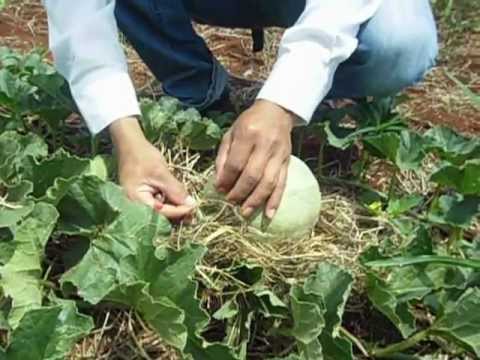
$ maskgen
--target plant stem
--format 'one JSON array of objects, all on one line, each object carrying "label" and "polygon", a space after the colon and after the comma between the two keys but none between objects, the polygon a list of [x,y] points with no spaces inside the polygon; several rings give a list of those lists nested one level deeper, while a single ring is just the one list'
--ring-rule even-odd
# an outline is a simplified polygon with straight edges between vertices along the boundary
[{"label": "plant stem", "polygon": [[91,153],[92,157],[96,156],[98,153],[99,141],[99,137],[95,136],[92,136],[91,139],[90,143],[91,147]]},{"label": "plant stem", "polygon": [[376,349],[372,351],[372,356],[379,358],[388,358],[392,355],[404,351],[413,347],[423,340],[427,339],[430,334],[429,329],[419,332],[411,337],[405,340],[395,344],[390,345],[385,348],[380,349]]},{"label": "plant stem", "polygon": [[339,178],[331,177],[319,176],[318,179],[321,182],[335,184],[343,185],[357,188],[362,189],[367,191],[371,191],[375,192],[384,199],[386,200],[387,199],[387,195],[381,192],[374,189],[370,186],[357,181],[348,180]]},{"label": "plant stem", "polygon": [[319,133],[320,147],[318,155],[318,157],[317,176],[320,177],[323,175],[323,167],[325,159],[325,150],[327,138],[325,132],[323,128],[322,127]]},{"label": "plant stem", "polygon": [[369,356],[368,352],[362,343],[361,340],[356,337],[352,334],[346,329],[344,327],[340,327],[339,329],[340,333],[350,340],[360,351],[365,357],[368,357]]},{"label": "plant stem", "polygon": [[372,268],[385,268],[403,266],[408,266],[422,264],[439,264],[463,267],[475,269],[480,271],[480,260],[474,259],[466,259],[456,258],[449,256],[425,255],[416,256],[396,257],[384,260],[376,260],[368,262],[365,265]]},{"label": "plant stem", "polygon": [[464,232],[462,228],[456,227],[453,228],[448,240],[448,245],[449,249],[452,249],[456,247],[463,239]]},{"label": "plant stem", "polygon": [[391,200],[395,192],[396,187],[398,182],[397,175],[398,170],[396,167],[395,169],[391,179],[389,186],[388,196],[388,200]]},{"label": "plant stem", "polygon": [[298,157],[301,157],[302,150],[302,146],[304,141],[306,130],[305,128],[297,128],[293,135],[293,154]]},{"label": "plant stem", "polygon": [[58,147],[58,136],[56,131],[52,130],[51,129],[52,136],[53,148],[55,152],[58,148],[57,145]]}]

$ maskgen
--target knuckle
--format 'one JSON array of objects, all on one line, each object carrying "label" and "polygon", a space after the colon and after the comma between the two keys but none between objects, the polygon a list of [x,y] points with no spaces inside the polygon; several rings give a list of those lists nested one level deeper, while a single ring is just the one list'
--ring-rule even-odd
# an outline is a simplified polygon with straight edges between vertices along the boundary
[{"label": "knuckle", "polygon": [[246,175],[245,179],[245,183],[248,185],[252,186],[257,184],[259,181],[259,179],[258,175],[255,175],[251,173],[247,175]]},{"label": "knuckle", "polygon": [[277,183],[276,179],[270,177],[265,179],[264,184],[265,188],[271,191],[272,190],[276,187]]},{"label": "knuckle", "polygon": [[235,163],[229,163],[225,166],[227,171],[231,173],[239,173],[241,172],[241,168],[239,164]]},{"label": "knuckle", "polygon": [[238,194],[231,194],[227,199],[227,201],[235,205],[239,204],[241,199],[239,198]]},{"label": "knuckle", "polygon": [[246,127],[246,132],[248,136],[252,136],[256,137],[260,135],[260,131],[259,127],[255,124],[248,124]]},{"label": "knuckle", "polygon": [[127,198],[131,200],[132,201],[136,201],[137,199],[137,194],[135,190],[130,188],[125,188],[124,191],[125,195],[126,193]]},{"label": "knuckle", "polygon": [[277,137],[273,136],[269,136],[267,139],[268,143],[275,147],[280,147],[278,146],[282,145],[282,141]]},{"label": "knuckle", "polygon": [[253,197],[245,203],[245,206],[248,207],[256,209],[261,207],[263,204],[263,203],[260,198],[256,197]]}]

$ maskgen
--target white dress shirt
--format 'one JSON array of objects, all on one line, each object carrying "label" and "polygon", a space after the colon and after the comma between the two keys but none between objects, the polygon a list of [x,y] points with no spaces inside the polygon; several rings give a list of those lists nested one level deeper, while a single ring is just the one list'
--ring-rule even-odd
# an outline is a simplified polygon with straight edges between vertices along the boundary
[{"label": "white dress shirt", "polygon": [[[128,73],[127,62],[119,41],[118,32],[114,14],[115,0],[87,0],[77,1],[55,0],[44,0],[48,15],[50,48],[53,53],[57,69],[68,81],[74,98],[91,132],[96,134],[118,119],[128,116],[141,115],[134,87]],[[306,9],[295,25],[286,31],[280,46],[279,56],[274,68],[258,97],[271,101],[293,112],[307,123],[316,108],[330,90],[334,74],[339,64],[349,58],[356,48],[358,43],[356,36],[361,24],[371,18],[379,7],[383,0],[307,0]]]}]

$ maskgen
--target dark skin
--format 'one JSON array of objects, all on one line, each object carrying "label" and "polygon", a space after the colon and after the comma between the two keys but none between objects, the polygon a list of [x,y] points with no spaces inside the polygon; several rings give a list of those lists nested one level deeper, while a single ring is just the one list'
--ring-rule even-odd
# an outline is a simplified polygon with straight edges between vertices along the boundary
[{"label": "dark skin", "polygon": [[[296,119],[295,115],[280,106],[265,100],[257,100],[253,106],[242,114],[223,138],[216,161],[217,175],[216,184],[219,191],[225,193],[228,201],[240,205],[243,216],[250,217],[256,209],[266,204],[265,213],[267,217],[272,218],[279,206],[285,187],[289,157],[291,153],[291,133]],[[161,153],[146,140],[136,118],[127,117],[116,121],[109,128],[118,157],[120,183],[131,200],[141,202],[150,206],[171,220],[178,221],[190,219],[195,209],[195,204],[183,185],[171,174]]]},{"label": "dark skin", "polygon": [[217,172],[216,186],[219,191],[225,193],[228,201],[241,205],[242,216],[250,217],[259,207],[266,204],[265,211],[266,217],[273,218],[278,207],[285,189],[288,163],[292,148],[291,141],[291,133],[295,120],[295,115],[268,101],[260,100],[240,116],[224,137],[218,153],[216,164]]}]

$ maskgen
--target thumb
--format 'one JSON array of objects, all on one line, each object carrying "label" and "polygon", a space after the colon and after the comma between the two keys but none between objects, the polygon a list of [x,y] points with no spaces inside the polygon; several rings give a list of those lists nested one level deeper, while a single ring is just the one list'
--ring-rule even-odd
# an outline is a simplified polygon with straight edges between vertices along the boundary
[{"label": "thumb", "polygon": [[129,197],[133,200],[140,202],[150,207],[154,208],[155,205],[157,201],[154,196],[154,189],[149,186],[141,186],[141,187],[134,191],[130,192]]},{"label": "thumb", "polygon": [[172,204],[177,205],[185,205],[191,207],[195,207],[196,203],[194,199],[188,194],[183,184],[176,179],[172,174],[165,180],[164,185],[164,189],[162,190],[166,197]]}]

